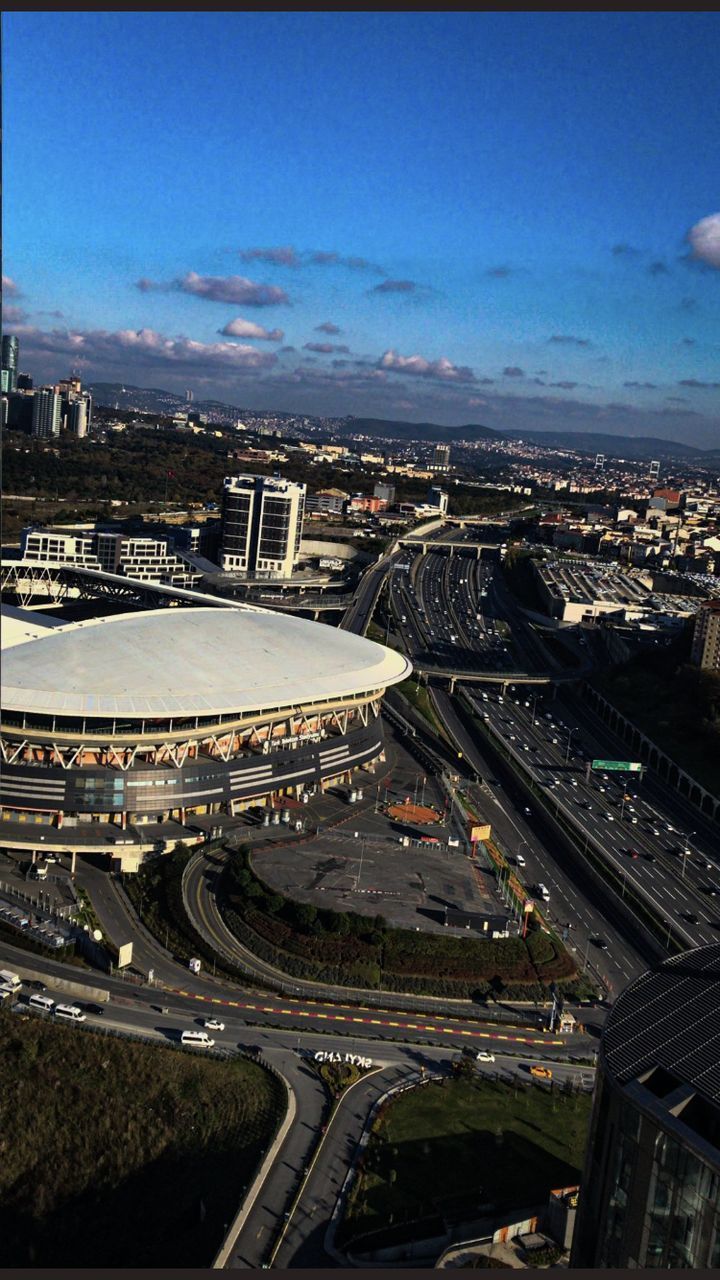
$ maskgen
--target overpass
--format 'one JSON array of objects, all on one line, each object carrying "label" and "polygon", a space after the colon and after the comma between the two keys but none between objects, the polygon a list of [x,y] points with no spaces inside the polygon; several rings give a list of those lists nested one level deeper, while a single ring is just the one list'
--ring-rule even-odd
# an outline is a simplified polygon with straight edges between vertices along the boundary
[{"label": "overpass", "polygon": [[436,538],[421,538],[408,535],[398,540],[398,545],[403,548],[419,551],[424,555],[431,551],[439,551],[448,550],[451,556],[455,550],[461,551],[463,550],[475,553],[476,559],[480,559],[483,550],[492,550],[498,552],[502,544],[498,541],[488,542],[467,539],[463,540],[456,540]]},{"label": "overpass", "polygon": [[471,671],[467,672],[455,669],[446,669],[429,665],[422,665],[413,660],[413,671],[418,676],[423,676],[427,680],[434,678],[447,681],[450,692],[454,692],[456,683],[472,683],[501,685],[504,693],[508,686],[517,685],[554,685],[560,683],[570,683],[584,680],[587,673],[586,669],[575,672],[485,672]]}]

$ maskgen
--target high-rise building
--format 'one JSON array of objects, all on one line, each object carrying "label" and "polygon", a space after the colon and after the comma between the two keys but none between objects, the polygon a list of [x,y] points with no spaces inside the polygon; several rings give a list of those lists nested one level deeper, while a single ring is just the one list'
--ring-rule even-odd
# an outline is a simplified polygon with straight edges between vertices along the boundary
[{"label": "high-rise building", "polygon": [[61,407],[61,397],[51,386],[37,389],[33,394],[32,425],[32,436],[40,438],[50,438],[60,435]]},{"label": "high-rise building", "polygon": [[306,486],[275,477],[244,475],[224,478],[221,563],[223,569],[258,578],[279,579],[291,577],[299,557],[305,501]]},{"label": "high-rise building", "polygon": [[70,431],[79,438],[83,438],[87,435],[88,427],[88,401],[84,396],[70,402],[68,406],[67,417],[67,426]]},{"label": "high-rise building", "polygon": [[571,1267],[689,1269],[720,1268],[720,944],[710,944],[670,958],[636,980],[616,1001],[602,1033],[587,1154],[574,1236]]},{"label": "high-rise building", "polygon": [[696,616],[691,654],[692,665],[716,671],[720,670],[720,599],[703,601]]},{"label": "high-rise building", "polygon": [[18,337],[11,335],[3,335],[1,349],[1,360],[3,375],[2,391],[13,392],[17,389],[17,379],[19,348]]},{"label": "high-rise building", "polygon": [[450,446],[437,444],[434,448],[431,466],[433,470],[440,471],[448,471],[450,463]]},{"label": "high-rise building", "polygon": [[26,373],[18,373],[17,380],[17,387],[18,391],[29,391],[33,390],[33,385],[34,385],[32,376]]},{"label": "high-rise building", "polygon": [[428,492],[427,500],[429,505],[439,508],[442,515],[446,515],[448,508],[449,497],[448,493],[438,486],[431,486]]}]

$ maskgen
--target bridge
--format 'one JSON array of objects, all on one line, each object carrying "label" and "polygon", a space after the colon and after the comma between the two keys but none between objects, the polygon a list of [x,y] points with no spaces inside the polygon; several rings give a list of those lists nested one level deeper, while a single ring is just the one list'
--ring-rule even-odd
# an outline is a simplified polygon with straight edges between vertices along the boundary
[{"label": "bridge", "polygon": [[440,551],[447,550],[451,556],[454,551],[465,551],[475,554],[476,559],[480,560],[483,550],[499,552],[501,544],[499,541],[487,542],[468,539],[462,540],[456,540],[437,538],[424,538],[408,536],[398,539],[398,545],[403,548],[419,551],[424,555],[431,551]]},{"label": "bridge", "polygon": [[569,683],[583,680],[588,672],[585,668],[574,672],[491,672],[463,671],[426,665],[413,661],[413,670],[416,675],[424,677],[426,681],[432,679],[447,680],[449,691],[453,693],[457,683],[472,683],[502,685],[503,692],[511,685],[554,685],[560,683]]}]

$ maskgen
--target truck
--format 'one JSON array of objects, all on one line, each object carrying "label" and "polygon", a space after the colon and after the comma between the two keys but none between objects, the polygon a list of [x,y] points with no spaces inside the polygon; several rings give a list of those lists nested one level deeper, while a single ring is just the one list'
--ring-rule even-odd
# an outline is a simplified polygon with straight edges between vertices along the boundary
[{"label": "truck", "polygon": [[18,974],[8,970],[0,970],[0,985],[13,991],[17,991],[21,985],[21,980]]},{"label": "truck", "polygon": [[191,958],[189,961],[189,968],[192,973],[196,975],[200,973],[201,969],[201,960],[196,958]]}]

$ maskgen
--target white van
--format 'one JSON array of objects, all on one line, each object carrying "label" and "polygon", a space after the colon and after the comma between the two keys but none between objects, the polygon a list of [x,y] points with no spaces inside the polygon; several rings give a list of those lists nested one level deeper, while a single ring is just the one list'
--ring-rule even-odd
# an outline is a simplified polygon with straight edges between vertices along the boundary
[{"label": "white van", "polygon": [[28,1007],[39,1012],[48,1013],[52,1013],[55,1006],[54,1000],[47,996],[37,994],[30,997],[28,1001]]},{"label": "white van", "polygon": [[21,985],[21,980],[18,974],[7,970],[0,970],[0,985],[13,990],[19,989]]},{"label": "white van", "polygon": [[515,859],[517,867],[524,867],[526,864],[525,860],[522,854],[517,854]]},{"label": "white van", "polygon": [[215,1041],[209,1037],[206,1031],[183,1031],[181,1037],[181,1043],[188,1046],[201,1047],[210,1049],[214,1047]]},{"label": "white van", "polygon": [[79,1007],[72,1005],[65,1005],[57,1004],[54,1011],[56,1017],[63,1018],[75,1022],[81,1022],[86,1020],[86,1016]]}]

